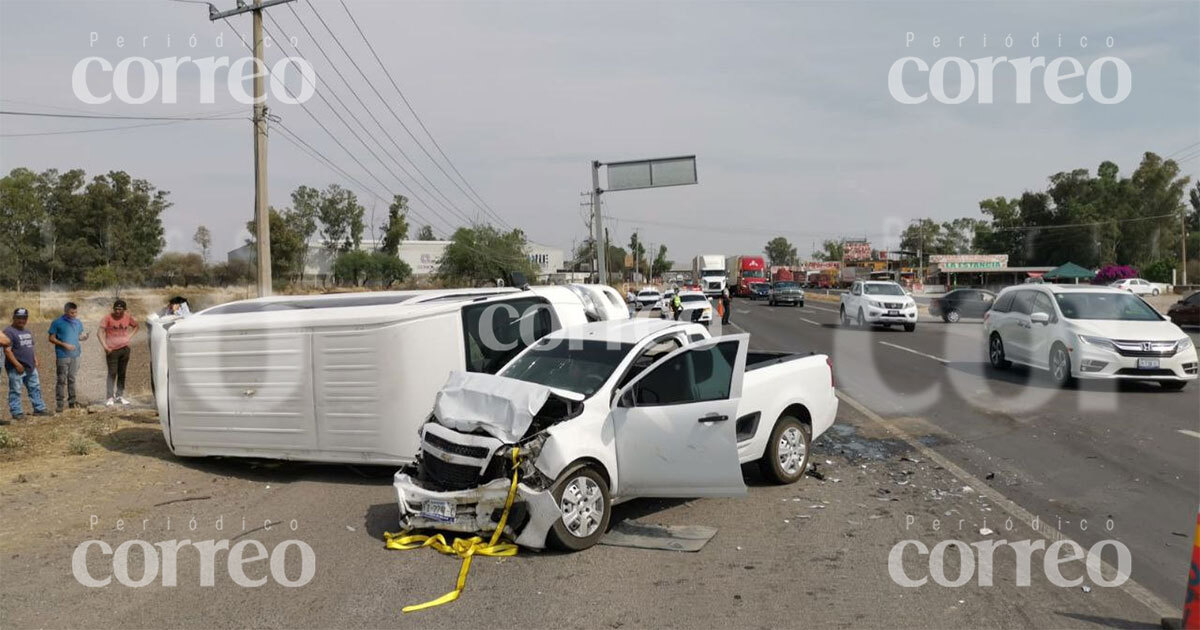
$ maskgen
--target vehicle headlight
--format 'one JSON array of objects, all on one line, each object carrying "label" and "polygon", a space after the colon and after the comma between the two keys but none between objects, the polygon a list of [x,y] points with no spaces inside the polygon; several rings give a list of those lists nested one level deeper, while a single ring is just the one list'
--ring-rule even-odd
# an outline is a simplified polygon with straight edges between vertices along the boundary
[{"label": "vehicle headlight", "polygon": [[1190,337],[1186,337],[1177,341],[1175,348],[1175,352],[1182,352],[1194,346],[1193,342]]},{"label": "vehicle headlight", "polygon": [[1079,340],[1083,343],[1111,350],[1116,351],[1116,348],[1112,341],[1106,338],[1086,335],[1079,335]]}]

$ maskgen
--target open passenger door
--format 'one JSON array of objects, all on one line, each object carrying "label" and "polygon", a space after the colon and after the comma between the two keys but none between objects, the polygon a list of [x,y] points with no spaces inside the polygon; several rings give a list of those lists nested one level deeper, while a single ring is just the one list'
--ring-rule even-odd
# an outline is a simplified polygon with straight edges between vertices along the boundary
[{"label": "open passenger door", "polygon": [[742,334],[707,339],[672,352],[652,365],[625,387],[616,397],[611,414],[615,434],[619,492],[623,496],[692,497],[742,495],[745,491],[736,447],[735,424],[741,393],[749,336]]}]

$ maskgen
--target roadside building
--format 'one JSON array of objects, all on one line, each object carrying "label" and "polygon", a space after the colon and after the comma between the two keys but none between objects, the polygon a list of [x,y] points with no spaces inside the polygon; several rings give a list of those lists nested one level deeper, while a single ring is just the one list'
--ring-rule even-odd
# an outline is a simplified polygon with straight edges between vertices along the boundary
[{"label": "roadside building", "polygon": [[[427,278],[436,272],[442,256],[451,241],[434,241],[406,240],[400,242],[397,256],[409,265],[415,278]],[[531,242],[526,247],[527,257],[538,266],[537,283],[550,283],[554,274],[564,271],[564,250]],[[302,283],[320,285],[330,281],[333,259],[328,250],[316,241],[309,243],[303,272]],[[227,260],[254,263],[256,254],[254,245],[248,244],[227,252]],[[365,239],[360,244],[359,249],[369,251],[378,248],[378,241]]]},{"label": "roadside building", "polygon": [[1038,278],[1054,268],[1050,266],[1030,266],[1008,267],[1008,255],[979,254],[981,255],[932,255],[928,257],[929,271],[929,288],[933,289],[940,285],[946,291],[966,287],[996,290],[1008,286],[1025,283],[1027,279]]}]

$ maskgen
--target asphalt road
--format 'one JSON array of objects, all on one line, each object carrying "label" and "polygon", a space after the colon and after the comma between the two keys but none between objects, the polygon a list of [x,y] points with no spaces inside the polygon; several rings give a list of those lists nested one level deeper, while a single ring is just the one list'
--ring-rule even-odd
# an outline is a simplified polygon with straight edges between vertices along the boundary
[{"label": "asphalt road", "polygon": [[809,301],[804,308],[770,307],[763,302],[735,301],[733,322],[752,334],[752,345],[764,349],[826,353],[833,357],[838,388],[885,417],[897,419],[938,451],[982,479],[992,475],[991,484],[1011,499],[1086,546],[1107,538],[1116,538],[1130,547],[1133,563],[1132,577],[1168,602],[1183,601],[1192,535],[1200,498],[1200,387],[1193,383],[1181,392],[1166,392],[1152,384],[1083,383],[1061,391],[1042,373],[1017,368],[997,373],[987,366],[979,320],[954,325],[924,319],[912,334],[896,329],[839,328],[836,304]]}]

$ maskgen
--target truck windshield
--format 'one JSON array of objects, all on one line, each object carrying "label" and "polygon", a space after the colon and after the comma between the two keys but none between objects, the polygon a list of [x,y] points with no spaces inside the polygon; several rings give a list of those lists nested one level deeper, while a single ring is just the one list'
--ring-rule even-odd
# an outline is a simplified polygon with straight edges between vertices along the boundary
[{"label": "truck windshield", "polygon": [[864,293],[868,295],[904,295],[903,289],[898,285],[889,283],[885,284],[875,284],[869,283],[864,285]]},{"label": "truck windshield", "polygon": [[554,338],[543,339],[499,372],[501,376],[574,392],[590,397],[605,383],[622,360],[632,349],[632,344],[620,344],[603,341]]},{"label": "truck windshield", "polygon": [[764,274],[763,270],[745,270],[741,272],[742,277],[747,278],[763,278]]}]

